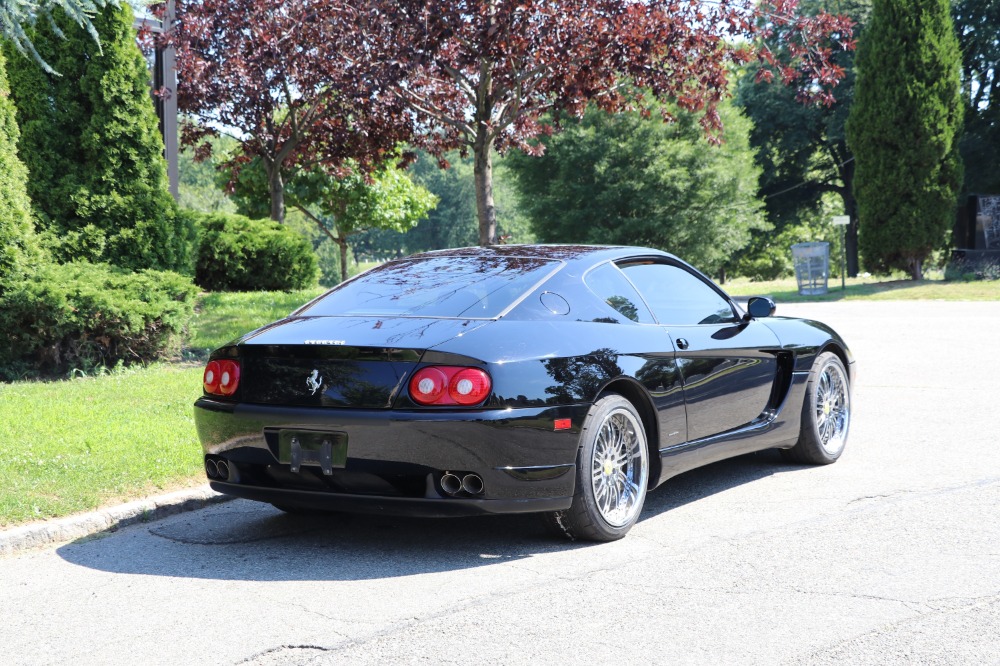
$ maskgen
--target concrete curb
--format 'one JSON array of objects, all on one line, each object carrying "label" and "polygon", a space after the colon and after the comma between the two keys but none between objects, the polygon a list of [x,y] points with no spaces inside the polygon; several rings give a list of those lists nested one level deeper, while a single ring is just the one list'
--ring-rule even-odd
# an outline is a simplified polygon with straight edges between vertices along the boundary
[{"label": "concrete curb", "polygon": [[235,498],[217,493],[207,485],[152,497],[75,516],[22,526],[0,531],[0,559],[25,551],[67,542],[106,531],[112,531],[137,523],[154,521],[176,514],[197,510],[213,504],[228,501]]}]

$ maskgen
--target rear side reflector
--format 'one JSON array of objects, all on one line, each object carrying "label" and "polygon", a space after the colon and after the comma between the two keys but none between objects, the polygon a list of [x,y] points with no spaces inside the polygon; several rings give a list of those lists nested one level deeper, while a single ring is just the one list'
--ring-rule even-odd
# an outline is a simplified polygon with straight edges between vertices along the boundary
[{"label": "rear side reflector", "polygon": [[409,384],[409,392],[411,399],[419,405],[430,406],[446,406],[450,405],[469,406],[479,405],[489,397],[492,387],[490,376],[483,369],[472,367],[438,366],[428,366],[417,371],[411,378]]},{"label": "rear side reflector", "polygon": [[229,396],[233,395],[239,386],[240,374],[240,366],[238,362],[229,360],[209,361],[206,367],[203,380],[203,386],[206,393],[214,395]]},{"label": "rear side reflector", "polygon": [[563,419],[556,419],[554,422],[554,430],[558,431],[561,430],[569,430],[572,426],[572,421],[568,418]]}]

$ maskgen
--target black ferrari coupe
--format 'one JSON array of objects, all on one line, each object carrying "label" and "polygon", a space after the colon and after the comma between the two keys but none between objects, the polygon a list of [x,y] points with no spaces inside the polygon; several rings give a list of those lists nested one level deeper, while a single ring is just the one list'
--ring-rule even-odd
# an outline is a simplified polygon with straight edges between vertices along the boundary
[{"label": "black ferrari coupe", "polygon": [[646,492],[681,472],[732,456],[769,448],[781,449],[792,461],[827,464],[841,456],[849,430],[854,362],[846,343],[830,328],[814,321],[774,317],[775,305],[769,298],[750,298],[745,311],[698,270],[668,253],[643,248],[571,246],[499,246],[429,252],[385,263],[334,288],[286,317],[212,352],[204,374],[204,394],[194,407],[210,485],[219,492],[270,503],[286,511],[336,510],[442,516],[539,511],[553,529],[572,538],[606,541],[623,537],[640,516]]}]

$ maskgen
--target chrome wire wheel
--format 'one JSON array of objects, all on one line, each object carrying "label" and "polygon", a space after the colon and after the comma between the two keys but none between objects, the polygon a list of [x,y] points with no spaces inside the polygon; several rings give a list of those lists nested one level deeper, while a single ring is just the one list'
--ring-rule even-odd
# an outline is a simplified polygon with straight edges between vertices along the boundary
[{"label": "chrome wire wheel", "polygon": [[838,455],[845,446],[850,420],[850,397],[847,380],[841,363],[827,363],[822,369],[816,383],[815,410],[816,425],[821,445],[826,453],[832,456]]},{"label": "chrome wire wheel", "polygon": [[849,375],[841,359],[833,352],[824,352],[818,356],[810,370],[803,403],[799,438],[793,448],[780,450],[785,458],[798,463],[826,465],[835,462],[846,447],[851,414]]},{"label": "chrome wire wheel", "polygon": [[591,481],[596,507],[602,519],[612,527],[621,528],[634,522],[643,504],[648,478],[648,453],[641,425],[633,413],[619,407],[606,416],[596,435],[591,461]]}]

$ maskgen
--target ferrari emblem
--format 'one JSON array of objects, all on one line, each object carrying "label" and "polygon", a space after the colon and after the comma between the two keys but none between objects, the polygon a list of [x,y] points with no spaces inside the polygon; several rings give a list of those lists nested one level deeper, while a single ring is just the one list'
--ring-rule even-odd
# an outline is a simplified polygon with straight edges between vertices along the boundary
[{"label": "ferrari emblem", "polygon": [[307,387],[311,390],[311,395],[315,395],[317,391],[321,389],[323,380],[322,376],[319,375],[318,370],[314,369],[311,374],[306,380]]}]

